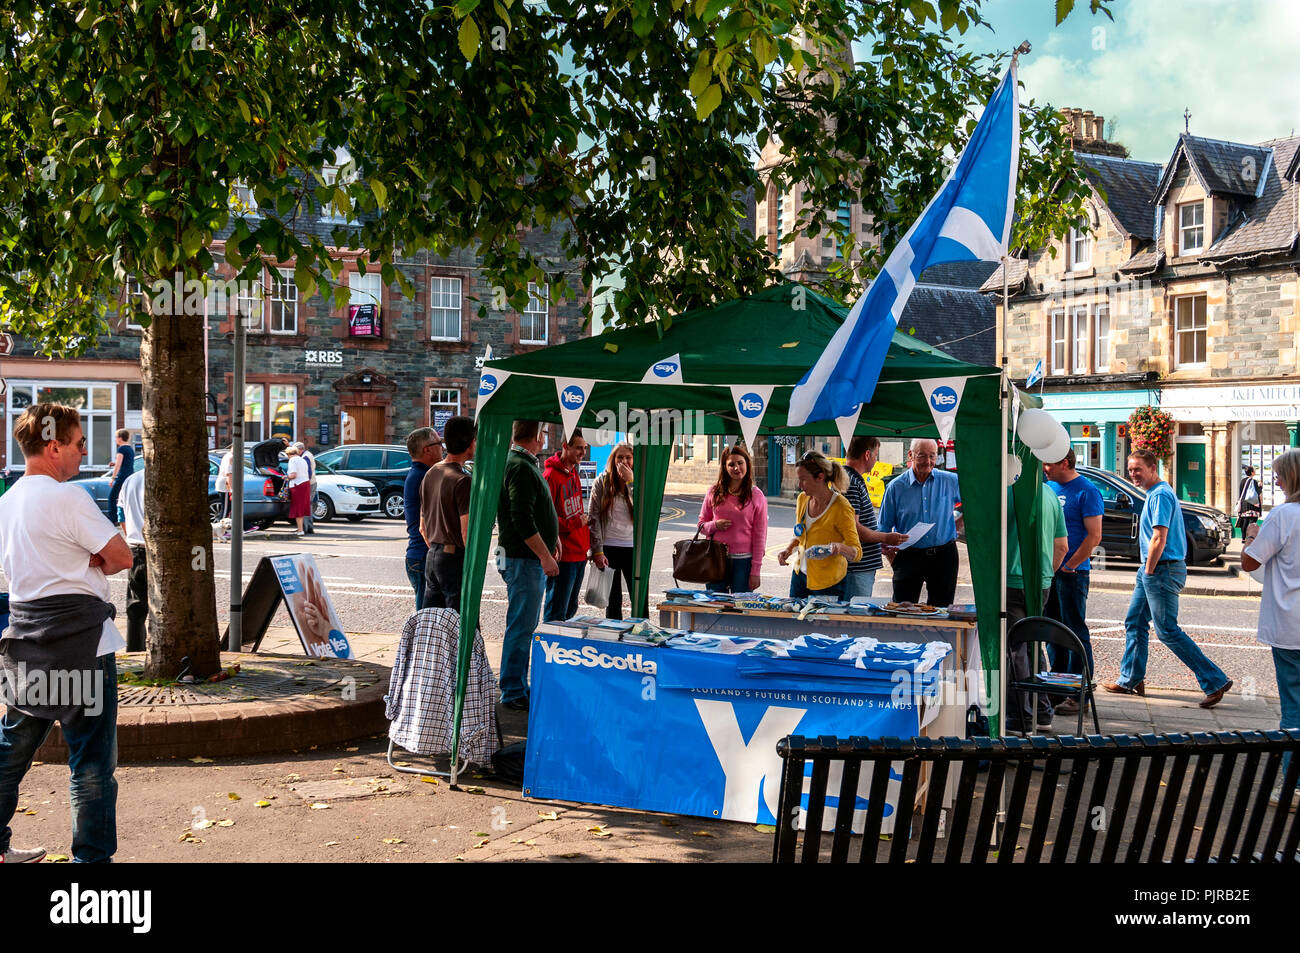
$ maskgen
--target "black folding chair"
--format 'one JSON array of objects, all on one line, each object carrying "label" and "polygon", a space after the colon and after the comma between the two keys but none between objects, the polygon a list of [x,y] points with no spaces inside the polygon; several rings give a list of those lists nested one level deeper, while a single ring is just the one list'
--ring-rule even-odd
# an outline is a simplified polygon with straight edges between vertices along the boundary
[{"label": "black folding chair", "polygon": [[[1029,692],[1033,695],[1042,694],[1052,697],[1074,697],[1078,703],[1078,719],[1076,735],[1082,736],[1084,709],[1090,704],[1095,732],[1101,734],[1094,694],[1096,688],[1088,662],[1088,658],[1081,640],[1065,625],[1050,618],[1038,616],[1021,619],[1009,631],[1007,639],[1008,654],[1012,654],[1017,646],[1026,645],[1030,656],[1030,677],[1025,681],[1009,680],[1006,686],[1011,693]],[[1044,682],[1033,671],[1042,656],[1038,647],[1049,644],[1074,652],[1081,661],[1083,670],[1078,688]]]}]

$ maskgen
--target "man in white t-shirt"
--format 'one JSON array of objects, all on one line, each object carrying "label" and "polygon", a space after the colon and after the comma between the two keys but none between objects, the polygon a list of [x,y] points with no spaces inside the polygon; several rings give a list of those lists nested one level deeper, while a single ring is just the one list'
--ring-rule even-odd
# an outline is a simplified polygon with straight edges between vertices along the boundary
[{"label": "man in white t-shirt", "polygon": [[229,517],[231,513],[231,497],[232,487],[231,480],[233,469],[233,447],[224,453],[221,459],[215,485],[216,492],[222,494],[223,508],[222,519]]},{"label": "man in white t-shirt", "polygon": [[315,458],[301,441],[295,443],[302,458],[307,463],[310,479],[310,504],[311,508],[304,520],[305,534],[310,535],[314,534],[314,511],[317,499],[318,489]]},{"label": "man in white t-shirt", "polygon": [[43,402],[26,409],[16,423],[13,438],[25,454],[26,474],[0,498],[0,564],[10,585],[10,626],[0,640],[0,694],[8,706],[0,726],[0,863],[40,861],[43,849],[11,849],[9,824],[16,810],[19,786],[35,754],[57,719],[69,751],[73,859],[80,862],[108,862],[116,850],[116,731],[117,685],[114,653],[126,645],[112,620],[114,613],[107,576],[131,567],[132,557],[126,542],[82,488],[64,482],[78,472],[87,448],[77,409]]},{"label": "man in white t-shirt", "polygon": [[144,652],[147,646],[148,589],[147,555],[143,529],[144,513],[145,471],[137,469],[123,484],[118,500],[124,517],[125,536],[132,555],[132,564],[128,573],[126,606],[127,626],[127,652]]}]

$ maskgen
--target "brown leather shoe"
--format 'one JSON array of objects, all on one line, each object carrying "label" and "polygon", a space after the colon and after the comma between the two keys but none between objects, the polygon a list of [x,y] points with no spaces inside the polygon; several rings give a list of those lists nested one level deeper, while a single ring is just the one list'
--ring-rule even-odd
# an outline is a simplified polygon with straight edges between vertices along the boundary
[{"label": "brown leather shoe", "polygon": [[1102,682],[1102,688],[1108,693],[1136,695],[1145,697],[1145,683],[1143,679],[1135,687],[1129,687],[1116,682]]},{"label": "brown leather shoe", "polygon": [[1199,703],[1199,707],[1206,709],[1212,708],[1220,702],[1226,694],[1233,686],[1233,680],[1229,679],[1227,683],[1221,688],[1214,692],[1207,695],[1203,701]]}]

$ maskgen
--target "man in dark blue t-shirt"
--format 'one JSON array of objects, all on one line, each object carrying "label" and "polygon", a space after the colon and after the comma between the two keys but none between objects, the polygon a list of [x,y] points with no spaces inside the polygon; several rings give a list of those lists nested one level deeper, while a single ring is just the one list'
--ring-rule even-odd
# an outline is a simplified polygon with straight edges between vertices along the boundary
[{"label": "man in dark blue t-shirt", "polygon": [[424,608],[425,588],[425,564],[428,548],[420,529],[421,501],[421,484],[430,467],[442,461],[442,442],[436,431],[429,427],[421,427],[411,432],[407,437],[406,444],[412,463],[405,480],[403,498],[408,536],[408,544],[405,555],[406,572],[415,592],[417,611]]},{"label": "man in dark blue t-shirt", "polygon": [[[1063,623],[1079,638],[1085,648],[1089,671],[1095,675],[1090,635],[1086,622],[1086,607],[1090,584],[1091,554],[1101,541],[1104,506],[1100,493],[1090,480],[1077,474],[1075,453],[1072,448],[1062,461],[1043,465],[1050,490],[1058,496],[1064,512],[1068,541],[1067,555],[1055,575],[1045,610],[1046,615]],[[1050,646],[1049,655],[1054,671],[1082,673],[1082,664],[1075,654]],[[1068,709],[1076,703],[1068,699],[1056,710]]]},{"label": "man in dark blue t-shirt", "polygon": [[124,528],[124,517],[117,504],[122,487],[128,477],[135,471],[135,451],[130,441],[131,433],[126,429],[121,429],[116,432],[117,443],[114,466],[111,476],[112,480],[108,502],[108,515],[111,521]]}]

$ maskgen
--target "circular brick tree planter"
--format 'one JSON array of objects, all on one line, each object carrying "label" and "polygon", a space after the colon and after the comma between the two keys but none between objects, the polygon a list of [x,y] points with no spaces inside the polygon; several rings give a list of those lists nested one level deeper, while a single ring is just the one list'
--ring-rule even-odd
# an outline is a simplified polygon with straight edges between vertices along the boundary
[{"label": "circular brick tree planter", "polygon": [[[196,757],[231,757],[271,753],[339,743],[388,731],[383,699],[388,687],[390,668],[373,663],[338,659],[310,659],[299,656],[223,653],[222,666],[241,665],[239,675],[221,682],[157,687],[119,684],[118,761],[124,763]],[[48,762],[65,762],[68,754],[57,724],[35,757]],[[143,653],[118,655],[118,672],[142,671]]]}]

